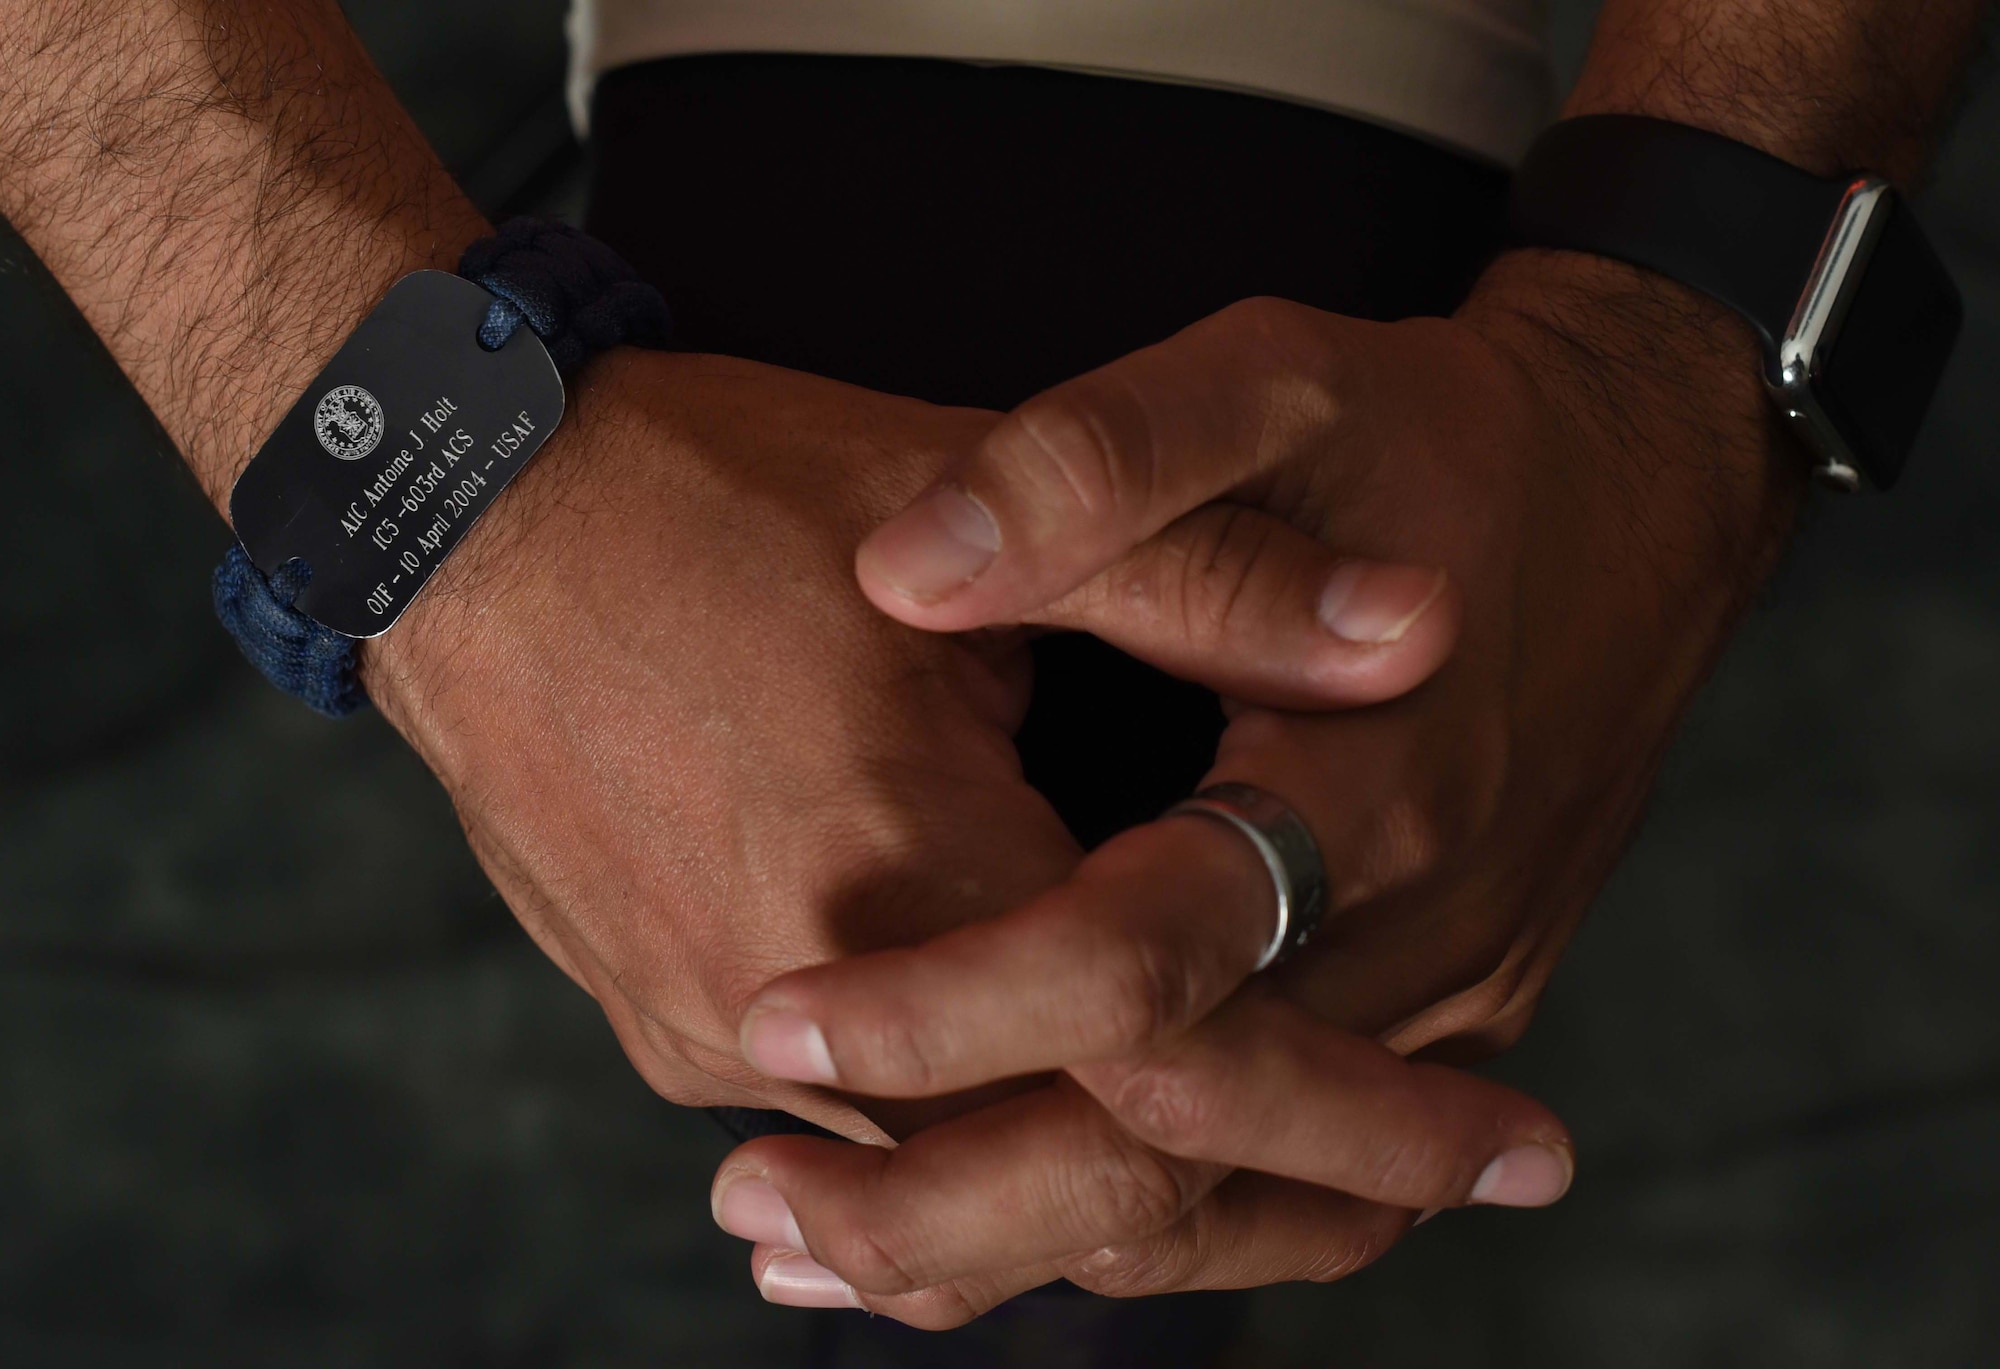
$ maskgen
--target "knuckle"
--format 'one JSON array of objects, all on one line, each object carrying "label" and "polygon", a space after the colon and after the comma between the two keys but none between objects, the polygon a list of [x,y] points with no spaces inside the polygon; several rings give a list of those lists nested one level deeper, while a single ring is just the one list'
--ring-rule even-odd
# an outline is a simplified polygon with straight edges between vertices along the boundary
[{"label": "knuckle", "polygon": [[1460,1030],[1486,1026],[1515,1008],[1529,986],[1531,968],[1530,947],[1519,943],[1512,927],[1500,925],[1459,952],[1459,963],[1464,967],[1461,987],[1449,999]]},{"label": "knuckle", "polygon": [[1467,1044],[1483,1054],[1497,1055],[1512,1050],[1523,1039],[1535,1016],[1536,1008],[1533,1003],[1523,1000],[1514,1008],[1489,1020],[1483,1027],[1466,1035]]},{"label": "knuckle", "polygon": [[1223,650],[1247,609],[1265,607],[1255,594],[1270,521],[1241,505],[1228,504],[1205,507],[1172,523],[1138,554],[1125,560],[1078,595],[1075,606],[1155,622],[1171,628],[1187,648],[1200,654]]},{"label": "knuckle", "polygon": [[1188,968],[1181,956],[1148,935],[1141,934],[1114,949],[1103,1002],[1109,1016],[1111,1040],[1126,1049],[1139,1049],[1164,1038],[1193,1020],[1195,988]]},{"label": "knuckle", "polygon": [[1370,1228],[1332,1242],[1315,1251],[1300,1274],[1301,1280],[1323,1284],[1336,1282],[1351,1276],[1376,1261],[1393,1243],[1393,1239],[1382,1231]]},{"label": "knuckle", "polygon": [[996,448],[1007,464],[1009,477],[1040,505],[1070,508],[1092,520],[1144,493],[1134,485],[1151,482],[1146,463],[1131,458],[1104,406],[1108,400],[1101,388],[1074,381],[1064,395],[1027,404],[995,435]]},{"label": "knuckle", "polygon": [[713,1055],[616,995],[607,995],[599,1005],[623,1053],[646,1085],[663,1098],[680,1106],[704,1106],[741,1100],[747,1072],[718,1054]]},{"label": "knuckle", "polygon": [[853,1044],[858,1067],[872,1077],[874,1087],[896,1089],[926,1096],[940,1090],[936,1044],[907,1004],[887,1003],[873,1006],[859,1021],[846,1025],[845,1035]]},{"label": "knuckle", "polygon": [[1295,344],[1315,343],[1323,340],[1324,334],[1319,312],[1308,306],[1276,296],[1253,296],[1236,302],[1222,310],[1215,317],[1218,323],[1236,335]]},{"label": "knuckle", "polygon": [[870,1225],[864,1207],[851,1206],[846,1220],[834,1225],[827,1234],[816,1233],[814,1254],[860,1292],[889,1296],[909,1294],[924,1288],[931,1282],[917,1276],[913,1262],[896,1239]]},{"label": "knuckle", "polygon": [[1199,1260],[1189,1243],[1180,1239],[1177,1230],[1164,1238],[1108,1246],[1065,1264],[1064,1276],[1093,1294],[1117,1298],[1143,1297],[1183,1287]]},{"label": "knuckle", "polygon": [[1065,1172],[1071,1191],[1060,1196],[1100,1238],[1114,1242],[1142,1237],[1163,1229],[1178,1219],[1191,1203],[1192,1195],[1175,1163],[1130,1138],[1108,1140],[1091,1160]]},{"label": "knuckle", "polygon": [[1303,434],[1321,431],[1340,415],[1347,371],[1345,350],[1336,346],[1325,315],[1311,307],[1282,299],[1261,297],[1243,301],[1225,313],[1231,326],[1241,331],[1243,345],[1254,349],[1261,362],[1259,369],[1271,379],[1270,407],[1276,430],[1295,439]]},{"label": "knuckle", "polygon": [[954,1282],[926,1289],[919,1293],[895,1297],[892,1303],[877,1306],[869,1297],[862,1298],[870,1311],[886,1315],[915,1329],[927,1331],[948,1331],[964,1326],[990,1310],[990,1304],[969,1294]]},{"label": "knuckle", "polygon": [[1451,1040],[1462,1055],[1479,1056],[1499,1054],[1517,1045],[1534,1020],[1539,1003],[1538,985],[1520,957],[1505,958],[1475,983],[1448,1001],[1449,1028],[1442,1039]]},{"label": "knuckle", "polygon": [[1355,872],[1371,894],[1383,893],[1426,880],[1479,849],[1493,833],[1506,807],[1510,745],[1505,722],[1485,717],[1477,725],[1460,730],[1448,764],[1438,768],[1425,784],[1376,806],[1362,840],[1357,842]]},{"label": "knuckle", "polygon": [[1433,793],[1432,803],[1439,816],[1439,829],[1456,845],[1469,845],[1493,829],[1506,805],[1507,787],[1511,772],[1513,725],[1497,704],[1490,703],[1462,733],[1456,746],[1457,763]]},{"label": "knuckle", "polygon": [[1433,1198],[1457,1191],[1465,1166],[1455,1146],[1426,1138],[1395,1144],[1364,1160],[1358,1168],[1366,1192],[1392,1204],[1404,1201],[1427,1206]]},{"label": "knuckle", "polygon": [[1189,521],[1187,537],[1175,567],[1179,574],[1174,593],[1184,634],[1194,643],[1212,646],[1223,642],[1248,611],[1259,607],[1253,592],[1274,524],[1243,505],[1223,505]]},{"label": "knuckle", "polygon": [[1514,1006],[1523,986],[1525,972],[1519,957],[1501,953],[1494,962],[1485,967],[1485,972],[1478,981],[1463,994],[1468,1025],[1486,1026],[1497,1020]]},{"label": "knuckle", "polygon": [[677,1059],[657,1052],[649,1047],[636,1045],[621,1038],[620,1043],[628,1061],[647,1087],[665,1101],[684,1107],[713,1106],[728,1101],[734,1096],[725,1085],[697,1071],[688,1069]]},{"label": "knuckle", "polygon": [[1211,1092],[1169,1061],[1148,1061],[1127,1068],[1109,1092],[1106,1107],[1128,1131],[1151,1146],[1175,1155],[1204,1155],[1211,1146],[1217,1122],[1217,1106]]},{"label": "knuckle", "polygon": [[1422,881],[1439,871],[1452,847],[1434,806],[1420,798],[1399,797],[1378,804],[1368,819],[1367,832],[1350,853],[1351,878],[1359,885],[1365,897],[1377,897]]},{"label": "knuckle", "polygon": [[1413,1016],[1397,1034],[1399,1050],[1434,1049],[1434,1059],[1465,1063],[1500,1053],[1516,1045],[1532,1023],[1547,976],[1547,966],[1528,947],[1516,945],[1512,933],[1502,927],[1497,933],[1489,929],[1465,946],[1453,946],[1449,929],[1441,930],[1437,940],[1440,959],[1458,968],[1452,982],[1440,986],[1441,996],[1431,1005]]}]

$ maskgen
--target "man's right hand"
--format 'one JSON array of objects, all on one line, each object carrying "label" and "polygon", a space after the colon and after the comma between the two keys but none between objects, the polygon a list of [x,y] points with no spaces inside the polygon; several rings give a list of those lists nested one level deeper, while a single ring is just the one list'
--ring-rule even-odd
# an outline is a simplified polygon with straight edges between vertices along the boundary
[{"label": "man's right hand", "polygon": [[993,421],[735,360],[620,350],[592,364],[565,424],[465,542],[396,629],[363,649],[367,690],[446,785],[485,869],[540,946],[602,1005],[626,1052],[653,1088],[678,1103],[783,1108],[859,1138],[883,1133],[828,1093],[766,1081],[740,1063],[736,1022],[742,1002],[775,972],[904,941],[998,908],[1063,876],[1078,856],[1059,819],[1020,778],[1008,736],[1027,694],[1009,654],[931,639],[882,619],[851,589],[850,554],[869,523],[920,486],[949,450]]}]

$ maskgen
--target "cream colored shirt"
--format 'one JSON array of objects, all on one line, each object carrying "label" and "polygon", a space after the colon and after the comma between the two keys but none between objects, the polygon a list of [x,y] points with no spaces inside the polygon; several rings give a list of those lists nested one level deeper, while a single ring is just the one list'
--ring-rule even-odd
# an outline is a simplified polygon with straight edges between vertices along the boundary
[{"label": "cream colored shirt", "polygon": [[750,52],[932,57],[992,64],[1022,64],[1244,91],[1359,116],[1503,164],[1516,160],[1549,115],[1553,87],[1543,42],[1542,0],[572,0],[572,113],[584,128],[591,85],[602,71],[663,56]]}]

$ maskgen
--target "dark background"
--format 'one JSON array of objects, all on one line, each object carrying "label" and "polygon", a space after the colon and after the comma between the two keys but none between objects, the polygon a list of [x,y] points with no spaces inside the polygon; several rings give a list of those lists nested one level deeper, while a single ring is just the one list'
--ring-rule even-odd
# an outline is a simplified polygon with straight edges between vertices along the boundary
[{"label": "dark background", "polygon": [[[808,1355],[812,1318],[758,1301],[742,1247],[709,1224],[705,1186],[727,1144],[704,1117],[661,1104],[628,1069],[592,1005],[537,954],[475,869],[439,790],[378,719],[325,725],[254,678],[209,616],[205,579],[227,536],[87,331],[17,241],[0,229],[0,868],[0,1365],[792,1365]],[[1980,1365],[2000,1359],[2000,569],[2000,90],[1978,82],[1923,209],[1969,301],[1969,327],[1912,471],[1892,498],[1819,501],[1792,557],[1688,724],[1642,838],[1584,929],[1532,1035],[1497,1071],[1550,1100],[1573,1123],[1583,1159],[1577,1189],[1552,1213],[1451,1212],[1349,1284],[1260,1291],[1234,1361],[1244,1365]],[[560,0],[351,0],[350,11],[414,112],[484,206],[575,212],[580,179],[562,144]],[[1573,71],[1592,6],[1556,4],[1557,55]]]}]

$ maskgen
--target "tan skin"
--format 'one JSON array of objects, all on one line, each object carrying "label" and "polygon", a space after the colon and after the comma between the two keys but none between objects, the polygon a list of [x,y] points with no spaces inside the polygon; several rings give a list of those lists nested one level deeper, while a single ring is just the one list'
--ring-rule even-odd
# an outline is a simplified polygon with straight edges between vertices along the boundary
[{"label": "tan skin", "polygon": [[[719,1220],[748,1239],[767,1297],[860,1305],[924,1326],[950,1326],[1053,1276],[1119,1295],[1342,1275],[1406,1229],[1393,1181],[1450,1166],[1425,1146],[1357,1170],[1338,1153],[1346,1119],[1334,1111],[1298,1124],[1242,1080],[1310,1076],[1310,1053],[1276,1047],[1293,1012],[1354,1027],[1406,1053],[1483,1054],[1517,1040],[1583,911],[1629,839],[1672,728],[1782,548],[1802,493],[1803,457],[1775,427],[1749,331],[1714,303],[1642,272],[1569,254],[1514,252],[1498,261],[1454,320],[1374,326],[1272,301],[1249,302],[1027,404],[961,459],[944,484],[864,544],[856,571],[872,602],[904,623],[951,633],[1099,596],[1089,578],[1192,505],[1233,500],[1337,545],[1444,564],[1465,593],[1465,632],[1454,660],[1410,697],[1345,717],[1237,706],[1210,779],[1256,782],[1288,798],[1314,828],[1336,878],[1330,931],[1297,965],[1248,985],[1243,906],[1173,879],[1192,831],[1184,818],[1125,835],[1088,858],[1071,881],[1016,910],[929,943],[791,974],[759,995],[744,1023],[746,1053],[777,1073],[895,1098],[1059,1068],[1037,1103],[1015,1098],[882,1151],[790,1137],[751,1142],[725,1162],[714,1189]],[[1827,174],[1864,165],[1909,183],[1924,161],[1983,5],[1625,0],[1608,5],[1571,112],[1641,112],[1703,124]],[[993,520],[998,553],[984,570],[942,590],[923,571],[940,500],[972,502]],[[1099,1138],[1114,1124],[1177,1164],[1128,1174]],[[1075,1195],[1122,1185],[1129,1200],[1090,1204],[1096,1224],[1074,1221]],[[1434,1186],[1466,1196],[1470,1174]]]},{"label": "tan skin", "polygon": [[[864,1114],[828,1095],[764,1076],[741,1061],[736,1028],[746,998],[781,970],[921,938],[1016,902],[1069,874],[1080,853],[1044,800],[1023,782],[1010,738],[1027,697],[1018,644],[956,640],[911,631],[874,612],[852,585],[848,567],[861,535],[994,421],[728,359],[631,354],[609,359],[585,385],[581,417],[557,457],[521,477],[533,513],[460,553],[444,593],[425,599],[418,632],[387,636],[367,664],[370,690],[450,789],[475,850],[521,920],[555,961],[599,1000],[632,1061],[658,1092],[681,1103],[786,1107],[855,1136],[877,1139],[940,1107],[876,1103]],[[1208,854],[1227,886],[1240,853],[1218,840]],[[755,634],[731,635],[715,625],[756,622]]]},{"label": "tan skin", "polygon": [[[572,417],[463,544],[401,624],[360,656],[368,693],[445,783],[486,868],[538,944],[597,999],[639,1071],[675,1102],[786,1107],[858,1139],[881,1141],[994,1096],[865,1102],[765,1075],[744,1062],[737,1039],[744,1005],[774,975],[841,955],[913,943],[1020,903],[1071,874],[1081,854],[1043,800],[1022,781],[1010,739],[1028,688],[1018,633],[956,639],[897,624],[866,602],[850,569],[859,543],[999,421],[724,358],[619,353],[592,366],[573,393]],[[0,207],[59,279],[147,401],[219,508],[248,455],[370,306],[406,270],[447,265],[487,227],[446,178],[327,0],[240,5],[172,0],[6,0],[0,7]],[[1353,559],[1276,518],[1218,506],[1193,509],[1133,556],[1110,561],[1096,597],[1022,616],[1036,623],[1093,630],[1183,673],[1270,705],[1332,707],[1395,697],[1436,670],[1457,633],[1459,595],[1431,566],[1373,571],[1395,639],[1347,639],[1317,620],[1322,590]],[[1393,1196],[1428,1203],[1511,1147],[1564,1141],[1560,1124],[1530,1099],[1457,1072],[1409,1065],[1331,1024],[1293,1018],[1239,1030],[1281,1036],[1326,1065],[1310,1090],[1330,1108],[1350,1083],[1402,1101],[1355,1132],[1358,1166],[1431,1143],[1452,1163]],[[1192,836],[1176,878],[1259,923],[1245,852],[1224,833]],[[1106,1131],[1104,1142],[1142,1164],[1152,1153],[1132,1135]]]},{"label": "tan skin", "polygon": [[[1252,781],[1286,797],[1316,832],[1335,879],[1328,930],[1298,963],[1244,986],[1270,913],[1259,869],[1231,896],[1189,877],[1208,826],[1181,818],[1129,833],[1089,856],[1073,880],[1028,904],[915,949],[851,959],[784,977],[757,999],[745,1024],[746,1053],[768,1064],[772,1023],[817,1022],[841,1089],[904,1098],[1060,1068],[1029,1128],[1019,1098],[910,1138],[893,1153],[789,1137],[750,1143],[725,1163],[715,1198],[727,1226],[733,1184],[747,1178],[778,1191],[810,1252],[871,1310],[943,1327],[1054,1276],[1117,1295],[1344,1274],[1394,1243],[1421,1208],[1466,1203],[1481,1175],[1463,1146],[1345,1155],[1349,1109],[1312,1112],[1290,1102],[1318,1069],[1313,1049],[1274,1050],[1293,1020],[1334,1020],[1406,1053],[1426,1047],[1487,1051],[1517,1036],[1587,901],[1624,846],[1674,718],[1700,680],[1796,495],[1797,480],[1773,461],[1749,467],[1768,493],[1734,526],[1706,520],[1670,530],[1690,541],[1645,548],[1592,511],[1630,497],[1631,462],[1607,471],[1594,454],[1643,440],[1714,451],[1713,416],[1671,427],[1664,416],[1690,411],[1663,391],[1625,434],[1586,428],[1546,390],[1568,345],[1500,301],[1498,276],[1457,320],[1376,326],[1274,302],[1250,302],[1038,402],[1103,405],[1088,424],[1023,410],[1035,455],[1003,427],[953,474],[1011,532],[1034,521],[1034,492],[1080,485],[1074,469],[1146,468],[1151,480],[1104,479],[1164,501],[1103,538],[1102,553],[1144,537],[1187,502],[1239,498],[1329,540],[1396,539],[1467,587],[1460,649],[1425,687],[1398,703],[1342,717],[1237,706],[1210,779]],[[1767,440],[1755,375],[1717,361],[1711,393],[1735,394],[1745,447]],[[1063,432],[1094,435],[1069,476],[1006,483]],[[906,618],[984,613],[977,605],[895,605],[893,584],[864,548],[860,572],[874,600]],[[1112,1126],[1172,1160],[1134,1176],[1101,1140]],[[1518,1201],[1552,1201],[1569,1181],[1561,1137],[1548,1136],[1561,1156]],[[1070,557],[1089,539],[1056,517],[1046,535]],[[1662,567],[1702,568],[1679,596],[1663,593]],[[765,1284],[780,1241],[755,1228]],[[1245,468],[1213,473],[1212,451],[1241,452]],[[1203,385],[1263,401],[1218,407]],[[1661,483],[1685,479],[1686,463],[1656,460]],[[1747,558],[1725,577],[1705,574],[1723,556]],[[1002,542],[1028,560],[1035,531]],[[1136,1196],[1078,1201],[1102,1187]],[[1013,593],[981,578],[968,593]]]},{"label": "tan skin", "polygon": [[[761,1173],[798,1212],[776,1232],[828,1261],[787,1277],[927,1325],[950,1325],[1059,1272],[1115,1293],[1339,1275],[1380,1253],[1422,1208],[1470,1199],[1496,1156],[1542,1154],[1543,1198],[1568,1180],[1561,1126],[1529,1100],[1339,1031],[1313,1007],[1394,1043],[1502,1044],[1519,1031],[1574,918],[1621,844],[1674,718],[1779,544],[1798,486],[1755,401],[1745,341],[1724,316],[1663,284],[1576,258],[1510,258],[1457,321],[1373,334],[1277,305],[1242,308],[1168,346],[1168,368],[1212,389],[1220,431],[1258,418],[1260,371],[1204,370],[1217,327],[1280,341],[1245,355],[1305,376],[1306,417],[1363,413],[1357,394],[1379,399],[1374,431],[1410,436],[1395,467],[1384,444],[1321,442],[1308,422],[1265,468],[1108,530],[1099,565],[955,622],[871,611],[849,573],[860,540],[952,462],[990,448],[991,417],[941,412],[739,362],[627,356],[593,370],[561,432],[396,631],[364,655],[369,690],[449,787],[486,864],[532,934],[598,998],[640,1070],[669,1098],[785,1106],[865,1140],[979,1103],[963,1096],[903,1112],[753,1070],[739,1045],[746,1007],[772,976],[831,956],[922,939],[1022,904],[979,935],[1056,927],[1090,939],[1115,983],[1148,921],[1177,928],[1179,961],[1145,963],[1122,1020],[1061,1022],[1053,1052],[983,1017],[1001,1058],[964,1050],[906,1092],[1060,1065],[1063,1076],[924,1131],[899,1150],[769,1141],[736,1157],[724,1181]],[[415,266],[446,266],[482,230],[327,2],[8,0],[0,6],[0,207],[63,282],[219,503],[248,453],[390,281]],[[1182,821],[1123,839],[1085,863],[1013,767],[1006,735],[1023,693],[1007,639],[959,643],[917,630],[1021,620],[1089,628],[1250,701],[1296,708],[1394,697],[1439,665],[1458,619],[1452,597],[1388,652],[1315,636],[1308,623],[1337,553],[1449,565],[1468,606],[1466,647],[1429,690],[1349,719],[1242,711],[1217,772],[1267,783],[1307,813],[1340,874],[1341,917],[1322,954],[1249,993],[1235,992],[1269,916],[1258,867],[1223,831]],[[1708,123],[1825,170],[1852,160],[1908,176],[1919,163],[1978,5],[1624,0],[1614,5],[1576,107],[1645,109]],[[827,1199],[856,1168],[888,1203],[845,1213]],[[1364,354],[1407,361],[1360,391],[1334,382]],[[828,1021],[839,1071],[863,1072],[866,1055]],[[1302,1132],[1273,1124],[1272,1098],[1304,1099]],[[772,1288],[770,1242],[753,1261]]]}]

